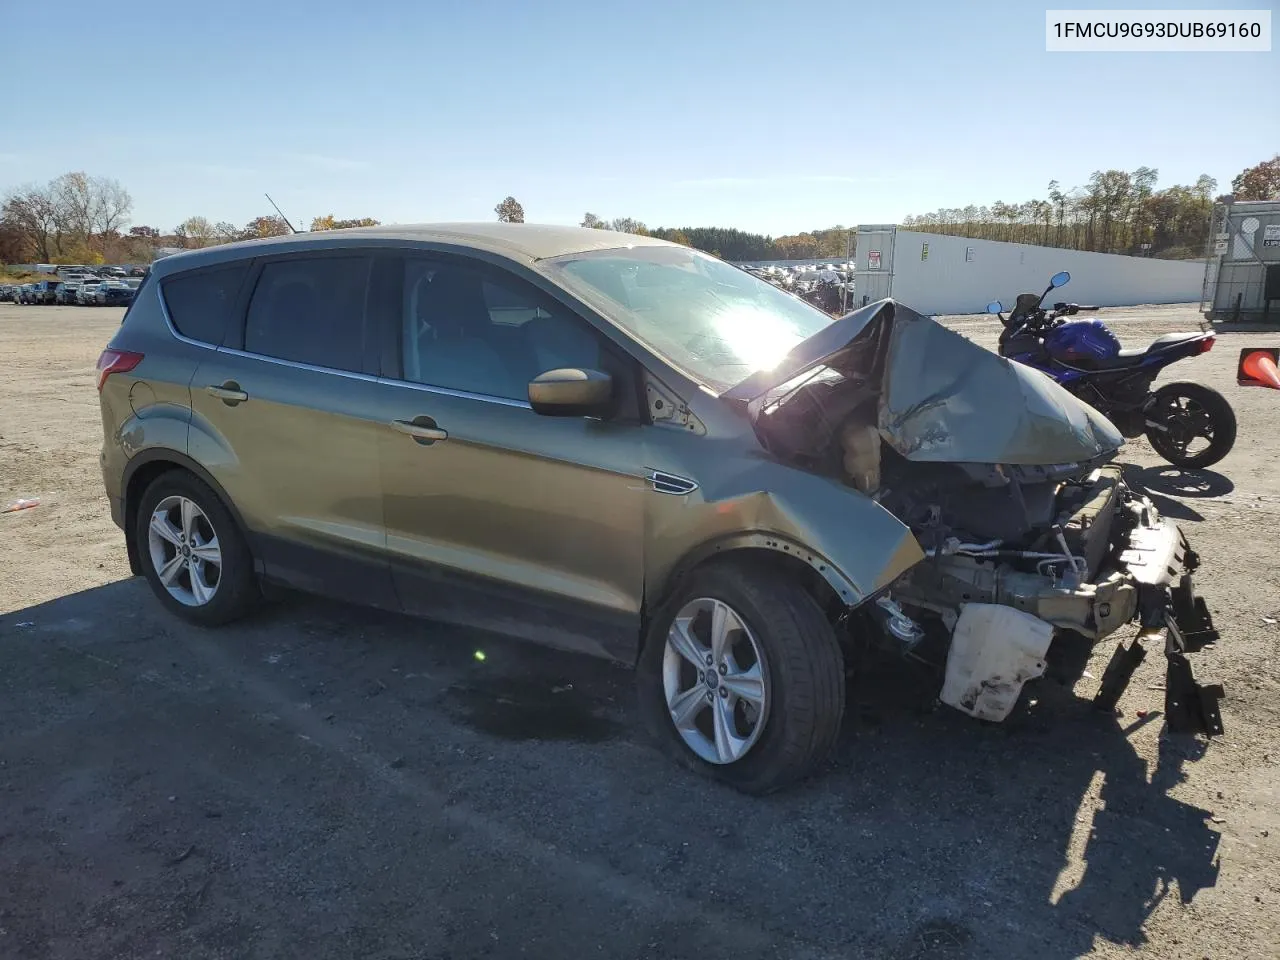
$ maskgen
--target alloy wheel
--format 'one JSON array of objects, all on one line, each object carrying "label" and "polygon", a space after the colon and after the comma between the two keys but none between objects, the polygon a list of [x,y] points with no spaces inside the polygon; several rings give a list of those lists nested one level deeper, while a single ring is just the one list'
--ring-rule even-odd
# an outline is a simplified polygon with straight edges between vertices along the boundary
[{"label": "alloy wheel", "polygon": [[689,600],[676,615],[667,634],[663,663],[663,688],[670,717],[682,739],[701,759],[713,764],[728,764],[740,760],[756,744],[768,719],[769,687],[762,648],[743,618],[729,605],[712,597]]},{"label": "alloy wheel", "polygon": [[[1178,396],[1169,398],[1160,414],[1167,431],[1164,440],[1179,457],[1187,458],[1199,455],[1214,441],[1214,424],[1208,412],[1197,400],[1189,397]],[[1205,441],[1201,445],[1196,441]]]},{"label": "alloy wheel", "polygon": [[212,600],[220,585],[223,565],[221,549],[216,532],[204,511],[191,498],[173,494],[161,500],[154,509],[148,527],[148,545],[151,561],[160,583],[174,599],[187,606],[204,606]]}]

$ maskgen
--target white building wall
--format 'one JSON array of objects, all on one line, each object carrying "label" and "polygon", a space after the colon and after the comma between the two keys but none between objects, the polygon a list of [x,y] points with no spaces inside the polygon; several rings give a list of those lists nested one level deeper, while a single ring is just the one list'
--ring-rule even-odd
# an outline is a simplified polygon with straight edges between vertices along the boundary
[{"label": "white building wall", "polygon": [[[856,253],[857,301],[890,296],[920,312],[930,314],[981,313],[992,299],[1010,306],[1019,292],[1042,292],[1053,274],[1066,269],[1073,277],[1068,285],[1050,298],[1103,306],[1192,302],[1200,299],[1205,264],[1200,261],[1177,261],[1104,254],[900,230],[890,231],[881,226],[860,227]],[[868,268],[878,250],[880,271]],[[927,243],[927,258],[921,255]]]}]

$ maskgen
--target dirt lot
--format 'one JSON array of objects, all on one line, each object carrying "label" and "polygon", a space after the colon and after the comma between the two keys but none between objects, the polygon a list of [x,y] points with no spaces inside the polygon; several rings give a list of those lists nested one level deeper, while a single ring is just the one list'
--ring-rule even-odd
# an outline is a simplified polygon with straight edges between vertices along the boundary
[{"label": "dirt lot", "polygon": [[[1099,649],[1074,689],[1049,677],[1029,687],[1028,707],[1003,726],[984,726],[932,701],[938,679],[920,668],[876,663],[851,690],[851,711],[832,767],[786,795],[755,801],[676,771],[638,733],[628,672],[480,635],[302,597],[277,604],[245,624],[212,632],[186,626],[164,613],[141,580],[129,579],[122,536],[110,522],[98,472],[100,429],[92,366],[121,315],[118,310],[0,306],[0,501],[39,496],[39,508],[0,516],[0,958],[360,958],[568,957],[1063,958],[1080,956],[1280,957],[1280,565],[1274,560],[1280,516],[1280,394],[1233,385],[1238,346],[1276,342],[1280,335],[1223,334],[1214,352],[1178,366],[1177,374],[1222,387],[1238,410],[1241,442],[1216,473],[1164,470],[1142,442],[1125,451],[1132,473],[1187,530],[1204,561],[1199,578],[1223,637],[1194,660],[1200,679],[1224,682],[1226,736],[1209,744],[1160,737],[1162,657],[1148,657],[1114,718],[1088,708],[1109,649]],[[1107,316],[1131,343],[1196,323],[1193,308],[1109,310]],[[994,345],[995,325],[984,317],[948,320],[979,343]]]}]

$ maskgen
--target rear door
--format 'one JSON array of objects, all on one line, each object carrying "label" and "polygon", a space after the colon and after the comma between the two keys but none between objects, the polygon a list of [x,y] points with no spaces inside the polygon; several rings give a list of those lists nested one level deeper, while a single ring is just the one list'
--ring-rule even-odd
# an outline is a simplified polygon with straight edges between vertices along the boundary
[{"label": "rear door", "polygon": [[[399,594],[409,612],[486,627],[551,645],[629,660],[634,656],[643,596],[645,486],[642,443],[633,361],[608,353],[602,337],[584,320],[511,273],[458,258],[406,258],[390,323],[385,405],[388,422],[380,441],[389,553]],[[527,382],[545,370],[571,366],[597,368],[610,373],[624,402],[619,418],[609,421],[537,416],[527,401]]]},{"label": "rear door", "polygon": [[357,602],[394,609],[397,605],[385,557],[386,533],[383,523],[377,440],[386,427],[378,405],[376,340],[367,321],[370,282],[376,260],[368,251],[352,250],[259,259],[236,292],[235,322],[215,350],[204,353],[191,385],[193,415],[188,452],[214,475],[233,500],[249,526],[267,576],[299,588]]}]

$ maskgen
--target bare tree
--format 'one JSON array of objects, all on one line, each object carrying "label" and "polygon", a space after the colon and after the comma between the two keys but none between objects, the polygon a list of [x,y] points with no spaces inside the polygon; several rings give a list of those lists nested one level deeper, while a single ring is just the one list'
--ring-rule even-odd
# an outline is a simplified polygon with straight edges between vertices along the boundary
[{"label": "bare tree", "polygon": [[132,198],[128,191],[115,179],[103,177],[92,177],[89,182],[92,201],[91,214],[91,225],[102,238],[117,232],[127,221],[132,209]]},{"label": "bare tree", "polygon": [[89,176],[82,172],[72,172],[61,175],[50,182],[49,188],[56,207],[59,223],[59,233],[85,238],[92,234],[93,226],[94,200]]},{"label": "bare tree", "polygon": [[110,178],[90,176],[83,172],[71,172],[60,176],[51,182],[50,188],[59,216],[59,234],[69,234],[78,239],[87,241],[95,235],[104,238],[120,230],[132,209],[132,197],[118,181]]},{"label": "bare tree", "polygon": [[645,224],[633,218],[627,217],[614,218],[609,225],[611,229],[618,232],[642,235],[648,235],[648,230]]},{"label": "bare tree", "polygon": [[593,213],[587,212],[579,225],[586,228],[603,229],[609,229],[608,223]]},{"label": "bare tree", "polygon": [[494,208],[499,222],[512,223],[524,223],[524,210],[520,203],[512,196],[508,196]]},{"label": "bare tree", "polygon": [[200,248],[212,245],[217,241],[217,228],[205,216],[192,216],[175,228],[174,234],[184,239],[184,245]]},{"label": "bare tree", "polygon": [[43,263],[52,260],[57,246],[59,230],[59,213],[58,206],[52,191],[49,187],[27,185],[16,190],[7,196],[0,211],[0,219],[25,235],[33,246],[37,256]]}]

